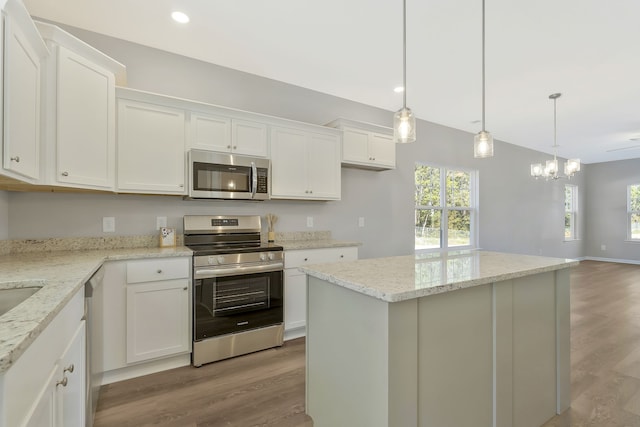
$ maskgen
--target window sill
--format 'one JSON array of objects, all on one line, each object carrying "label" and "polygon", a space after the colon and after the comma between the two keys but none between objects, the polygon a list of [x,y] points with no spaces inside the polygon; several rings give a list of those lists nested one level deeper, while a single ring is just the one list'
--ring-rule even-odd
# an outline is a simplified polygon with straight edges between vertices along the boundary
[{"label": "window sill", "polygon": [[625,239],[624,242],[633,243],[640,243],[640,239]]},{"label": "window sill", "polygon": [[582,240],[578,238],[574,239],[564,239],[563,242],[565,243],[576,242]]}]

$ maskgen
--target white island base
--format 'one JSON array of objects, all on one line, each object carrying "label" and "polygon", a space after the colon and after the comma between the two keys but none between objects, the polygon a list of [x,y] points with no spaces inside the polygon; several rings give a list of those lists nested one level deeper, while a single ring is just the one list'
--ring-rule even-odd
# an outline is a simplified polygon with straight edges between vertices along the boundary
[{"label": "white island base", "polygon": [[568,262],[560,269],[392,302],[386,301],[313,276],[313,267],[308,269],[307,368],[306,389],[307,413],[314,419],[314,427],[410,427],[538,427],[554,415],[568,409],[570,402],[569,276]]}]

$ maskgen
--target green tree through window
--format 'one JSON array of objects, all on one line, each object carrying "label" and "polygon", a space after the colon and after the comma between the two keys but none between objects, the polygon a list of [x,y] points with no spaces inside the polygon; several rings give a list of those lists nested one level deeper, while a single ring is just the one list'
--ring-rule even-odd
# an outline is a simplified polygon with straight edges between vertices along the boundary
[{"label": "green tree through window", "polygon": [[420,164],[416,164],[415,169],[415,246],[416,250],[474,246],[474,239],[475,228],[473,224],[475,217],[475,207],[473,189],[474,172],[455,169],[450,169]]},{"label": "green tree through window", "polygon": [[640,240],[640,184],[628,185],[628,200],[627,204],[628,220],[628,238],[632,240]]}]

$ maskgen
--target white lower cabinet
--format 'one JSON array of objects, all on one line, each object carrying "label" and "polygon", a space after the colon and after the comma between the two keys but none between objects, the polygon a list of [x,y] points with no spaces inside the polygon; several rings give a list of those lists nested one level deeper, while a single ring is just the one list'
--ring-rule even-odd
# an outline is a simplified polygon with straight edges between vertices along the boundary
[{"label": "white lower cabinet", "polygon": [[16,361],[0,378],[0,427],[22,426],[37,427],[47,426],[54,427],[82,426],[85,422],[86,382],[85,351],[84,292],[82,288],[69,302]]},{"label": "white lower cabinet", "polygon": [[284,313],[285,333],[287,339],[295,338],[304,335],[304,329],[306,325],[306,275],[297,269],[305,265],[351,261],[358,260],[358,247],[349,247],[329,248],[298,250],[285,250],[285,257],[284,284],[285,302]]},{"label": "white lower cabinet", "polygon": [[189,351],[190,336],[188,326],[190,316],[189,309],[188,293],[189,286],[187,278],[174,280],[140,283],[127,286],[127,362],[132,363],[160,357]]},{"label": "white lower cabinet", "polygon": [[103,310],[104,314],[102,335],[99,339],[103,348],[104,383],[108,383],[189,364],[191,347],[191,298],[190,283],[191,257],[158,258],[108,262],[104,263],[105,271],[103,293]]}]

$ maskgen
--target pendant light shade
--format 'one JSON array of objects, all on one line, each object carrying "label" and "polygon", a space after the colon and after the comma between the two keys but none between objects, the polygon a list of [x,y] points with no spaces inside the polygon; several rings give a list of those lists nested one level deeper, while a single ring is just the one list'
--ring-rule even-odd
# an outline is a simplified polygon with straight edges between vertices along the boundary
[{"label": "pendant light shade", "polygon": [[403,89],[403,107],[394,114],[394,122],[393,126],[394,132],[394,141],[397,143],[408,143],[416,141],[416,124],[415,117],[409,108],[406,107],[406,96],[407,92],[406,85],[406,0],[403,0]]},{"label": "pendant light shade", "polygon": [[485,128],[485,85],[485,9],[485,1],[483,0],[482,3],[482,130],[474,136],[474,158],[481,158],[492,157],[494,153],[493,146],[493,137]]},{"label": "pendant light shade", "polygon": [[394,141],[397,143],[408,143],[416,140],[416,125],[415,118],[412,112],[409,108],[404,107],[394,114],[394,122],[393,126],[394,130]]}]

